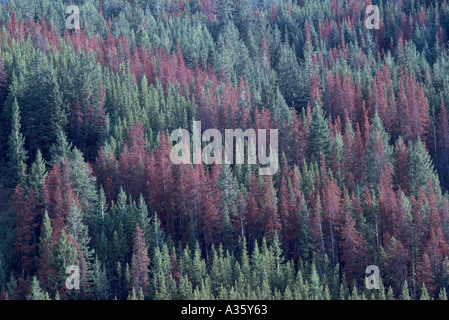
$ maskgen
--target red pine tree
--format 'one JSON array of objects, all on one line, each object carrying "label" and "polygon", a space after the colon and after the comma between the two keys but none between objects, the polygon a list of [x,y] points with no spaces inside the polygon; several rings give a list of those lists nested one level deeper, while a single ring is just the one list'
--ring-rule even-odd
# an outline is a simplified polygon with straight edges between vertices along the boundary
[{"label": "red pine tree", "polygon": [[34,261],[35,257],[35,253],[34,251],[37,242],[34,228],[35,226],[35,217],[37,213],[36,202],[36,198],[33,189],[29,189],[27,197],[22,187],[18,185],[15,189],[11,199],[12,213],[14,216],[16,236],[15,247],[16,251],[19,255],[21,273],[22,277],[27,273],[31,272],[35,267]]},{"label": "red pine tree", "polygon": [[395,230],[395,224],[397,209],[397,201],[396,196],[392,188],[391,165],[388,163],[387,167],[382,170],[382,174],[380,184],[379,214],[380,222],[380,227],[383,234],[397,237],[397,230]]},{"label": "red pine tree", "polygon": [[131,263],[131,276],[130,289],[135,288],[135,290],[141,289],[146,297],[148,295],[149,283],[149,272],[150,260],[145,242],[142,231],[138,225],[136,225],[136,232],[134,237],[134,241],[133,252]]},{"label": "red pine tree", "polygon": [[310,230],[309,230],[313,247],[316,251],[320,253],[323,259],[325,253],[324,238],[323,230],[322,215],[322,208],[321,201],[319,195],[317,195],[314,205],[311,209]]},{"label": "red pine tree", "polygon": [[422,83],[418,83],[414,75],[410,74],[406,70],[401,72],[400,83],[397,102],[396,119],[396,136],[400,135],[404,136],[404,140],[409,140],[416,141],[420,136],[424,141],[429,129],[430,120],[429,120],[427,100],[424,91]]},{"label": "red pine tree", "polygon": [[216,244],[219,239],[221,228],[221,219],[220,215],[221,201],[220,191],[218,189],[216,184],[213,179],[206,174],[203,179],[202,184],[202,199],[201,208],[200,225],[203,231],[204,243],[206,247],[206,252],[208,252],[209,246],[212,244]]},{"label": "red pine tree", "polygon": [[173,165],[170,159],[171,145],[170,140],[166,137],[164,132],[162,130],[160,137],[160,143],[158,147],[154,149],[151,155],[145,163],[145,177],[145,181],[147,181],[147,193],[150,198],[150,205],[158,214],[161,219],[162,227],[170,234],[172,230],[172,226],[170,222],[170,217],[173,210]]},{"label": "red pine tree", "polygon": [[340,240],[341,255],[342,267],[347,277],[348,283],[352,283],[352,279],[358,279],[359,275],[363,273],[364,268],[366,268],[366,242],[362,235],[355,227],[355,220],[349,211],[345,209],[343,216],[343,222],[340,235],[341,241]]},{"label": "red pine tree", "polygon": [[262,220],[260,216],[258,203],[259,195],[259,185],[257,177],[253,174],[249,189],[245,217],[247,229],[247,234],[249,239],[248,243],[252,243],[256,240],[260,240],[262,230],[264,226]]},{"label": "red pine tree", "polygon": [[328,179],[323,190],[322,195],[323,219],[323,228],[325,232],[328,236],[330,243],[329,250],[330,248],[330,258],[332,258],[332,264],[334,265],[338,259],[338,253],[337,246],[338,248],[337,235],[337,228],[341,223],[341,216],[340,199],[341,191],[337,184],[335,180],[330,180]]},{"label": "red pine tree", "polygon": [[409,163],[408,160],[408,151],[405,145],[402,140],[395,142],[396,151],[396,155],[394,163],[395,167],[395,182],[398,187],[408,195],[409,189],[409,184],[410,182],[408,178]]},{"label": "red pine tree", "polygon": [[386,238],[390,237],[386,244],[386,253],[387,257],[386,261],[392,284],[393,289],[397,297],[402,288],[404,281],[409,278],[409,270],[408,266],[410,262],[410,256],[408,251],[404,247],[401,241],[387,235]]},{"label": "red pine tree", "polygon": [[277,202],[276,191],[274,188],[274,183],[271,175],[263,176],[264,182],[261,194],[261,201],[260,212],[263,218],[266,222],[265,229],[265,234],[268,239],[272,239],[275,233],[279,233],[281,230],[281,224],[277,210]]}]

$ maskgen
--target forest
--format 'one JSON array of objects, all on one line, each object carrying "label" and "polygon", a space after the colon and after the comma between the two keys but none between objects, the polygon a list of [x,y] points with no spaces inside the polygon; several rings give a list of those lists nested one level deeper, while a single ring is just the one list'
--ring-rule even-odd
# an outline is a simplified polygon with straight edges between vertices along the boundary
[{"label": "forest", "polygon": [[[446,300],[449,288],[449,1],[419,0],[7,0],[0,4],[0,300],[423,300]],[[173,144],[170,134],[179,127],[191,132],[194,121],[201,121],[201,130],[218,129],[224,136],[226,129],[278,129],[278,169],[273,175],[260,175],[260,164],[243,163],[225,164],[175,164],[169,159]],[[379,267],[379,289],[368,289],[366,267],[373,265]],[[379,8],[379,28],[366,28],[367,6]],[[67,287],[69,266],[77,266],[79,288]],[[79,10],[79,26],[68,27],[69,5]]]}]

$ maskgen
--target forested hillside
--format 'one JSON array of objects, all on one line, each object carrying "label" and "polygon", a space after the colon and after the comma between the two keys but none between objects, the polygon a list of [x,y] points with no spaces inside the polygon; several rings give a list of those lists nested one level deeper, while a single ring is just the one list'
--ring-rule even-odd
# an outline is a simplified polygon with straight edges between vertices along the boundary
[{"label": "forested hillside", "polygon": [[[0,6],[0,299],[345,299],[446,299],[449,286],[449,7],[448,1],[406,0],[10,0]],[[258,164],[174,164],[170,159],[172,130],[183,128],[192,133],[193,121],[201,121],[202,129],[279,129],[279,169],[272,175],[260,175]],[[371,264],[380,267],[380,290],[365,287],[365,268]],[[365,25],[368,5],[378,5],[381,25],[375,30]],[[80,289],[68,289],[66,267],[73,265],[80,268]],[[67,6],[79,7],[80,28],[67,28]]]}]

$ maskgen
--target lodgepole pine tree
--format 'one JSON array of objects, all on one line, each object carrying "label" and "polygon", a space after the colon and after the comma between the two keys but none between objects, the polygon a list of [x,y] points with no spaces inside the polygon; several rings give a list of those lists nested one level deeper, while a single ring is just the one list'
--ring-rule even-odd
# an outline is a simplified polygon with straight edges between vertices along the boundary
[{"label": "lodgepole pine tree", "polygon": [[53,288],[50,282],[51,277],[56,273],[51,269],[52,261],[52,251],[54,247],[53,228],[52,228],[50,219],[47,213],[45,211],[42,223],[40,236],[39,243],[39,264],[38,275],[41,280],[41,284],[43,289],[51,293],[53,292]]},{"label": "lodgepole pine tree", "polygon": [[429,180],[434,181],[434,175],[435,175],[433,163],[431,158],[424,144],[419,137],[415,143],[409,142],[409,163],[408,178],[410,182],[410,191],[416,196],[418,193],[420,187],[423,187],[425,189]]},{"label": "lodgepole pine tree", "polygon": [[376,111],[370,130],[366,148],[366,166],[367,182],[372,189],[379,185],[382,173],[382,171],[391,160],[393,152],[393,148],[390,145],[390,136],[385,130],[381,120],[377,112]]},{"label": "lodgepole pine tree", "polygon": [[72,149],[72,143],[69,142],[65,133],[63,130],[59,130],[56,136],[56,141],[51,145],[49,150],[50,158],[50,164],[52,165],[58,162],[64,162],[64,159],[68,156]]},{"label": "lodgepole pine tree", "polygon": [[42,154],[39,148],[37,151],[35,160],[31,166],[30,171],[30,173],[28,177],[28,183],[31,189],[35,190],[35,191],[38,196],[40,196],[40,195],[48,173],[46,168],[45,161],[42,157]]},{"label": "lodgepole pine tree", "polygon": [[29,292],[28,300],[50,300],[48,293],[42,290],[40,286],[39,281],[36,276],[33,276],[31,283],[30,294]]},{"label": "lodgepole pine tree", "polygon": [[394,173],[394,181],[397,187],[406,193],[408,193],[410,182],[408,175],[409,169],[408,150],[404,142],[400,136],[395,145]]},{"label": "lodgepole pine tree", "polygon": [[150,160],[144,165],[146,166],[145,170],[149,178],[147,185],[147,191],[150,196],[150,203],[153,209],[158,213],[162,223],[162,227],[169,233],[172,231],[172,227],[170,219],[170,213],[172,212],[173,204],[173,172],[172,167],[173,165],[170,159],[171,142],[162,130],[159,139],[159,146],[154,149]]},{"label": "lodgepole pine tree", "polygon": [[363,236],[355,227],[355,220],[352,216],[349,210],[345,209],[340,235],[341,239],[340,245],[342,253],[341,259],[342,261],[342,268],[345,273],[348,283],[352,283],[352,280],[357,278],[357,276],[366,266],[366,242]]},{"label": "lodgepole pine tree", "polygon": [[203,242],[205,246],[207,252],[209,252],[209,246],[214,243],[216,244],[218,240],[217,238],[222,228],[220,215],[221,203],[221,196],[217,186],[212,177],[206,175],[202,180],[202,197],[200,218],[200,222],[199,224],[201,228],[203,236]]},{"label": "lodgepole pine tree", "polygon": [[277,203],[276,189],[274,187],[274,182],[271,175],[263,177],[263,185],[261,193],[262,198],[260,211],[261,217],[265,222],[265,232],[264,236],[269,240],[273,240],[273,236],[281,231],[281,222],[278,214]]},{"label": "lodgepole pine tree", "polygon": [[12,106],[11,133],[9,139],[8,146],[9,144],[8,156],[9,160],[8,167],[6,174],[8,178],[4,181],[6,185],[10,187],[14,187],[20,182],[22,182],[22,187],[25,187],[22,175],[23,173],[23,167],[26,166],[27,152],[24,145],[25,143],[25,138],[21,132],[21,119],[19,106],[16,98],[15,98]]},{"label": "lodgepole pine tree", "polygon": [[253,174],[250,187],[248,191],[248,196],[245,215],[246,226],[248,237],[248,243],[254,243],[255,240],[261,240],[262,233],[263,227],[262,220],[260,216],[258,200],[259,194],[259,183],[257,177]]},{"label": "lodgepole pine tree", "polygon": [[330,160],[332,141],[331,133],[329,127],[328,122],[325,117],[322,107],[321,97],[319,97],[316,104],[312,109],[311,120],[309,128],[308,139],[308,153],[310,161],[316,161],[318,164],[321,158],[321,153],[323,153],[327,164]]},{"label": "lodgepole pine tree", "polygon": [[89,269],[90,286],[89,284],[89,293],[93,299],[98,300],[108,300],[110,296],[110,292],[108,278],[105,271],[104,266],[100,261],[96,255],[93,263],[90,271]]},{"label": "lodgepole pine tree", "polygon": [[26,273],[32,272],[35,268],[35,263],[34,263],[36,255],[35,248],[37,241],[34,228],[36,221],[36,200],[34,191],[31,188],[27,196],[22,188],[19,184],[15,189],[11,199],[12,212],[15,216],[15,224],[16,238],[15,247],[19,256],[20,266],[20,271],[23,278]]},{"label": "lodgepole pine tree", "polygon": [[143,235],[142,230],[137,224],[134,239],[133,253],[131,261],[131,268],[130,272],[131,276],[130,289],[138,290],[142,290],[145,297],[148,296],[149,282],[149,273],[150,259],[148,256],[147,247]]},{"label": "lodgepole pine tree", "polygon": [[222,202],[221,217],[223,229],[222,234],[222,242],[225,249],[231,250],[236,244],[236,234],[239,228],[238,221],[238,205],[240,190],[236,179],[231,170],[230,165],[222,165],[220,168],[220,172],[217,181],[217,188],[221,195]]},{"label": "lodgepole pine tree", "polygon": [[449,182],[449,165],[447,161],[449,154],[449,124],[448,111],[443,100],[441,101],[440,112],[437,127],[438,127],[437,136],[435,155],[437,168],[440,174],[440,178],[443,185],[447,185]]}]

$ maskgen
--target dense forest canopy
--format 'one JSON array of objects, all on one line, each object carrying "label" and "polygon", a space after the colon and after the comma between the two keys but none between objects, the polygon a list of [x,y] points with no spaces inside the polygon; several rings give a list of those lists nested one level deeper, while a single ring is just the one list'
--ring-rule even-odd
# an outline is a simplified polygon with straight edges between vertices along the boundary
[{"label": "dense forest canopy", "polygon": [[[449,285],[449,47],[449,2],[418,0],[150,0],[9,0],[0,5],[0,299],[445,299]],[[279,170],[273,175],[259,175],[259,164],[172,164],[170,132],[181,127],[191,132],[194,121],[201,121],[202,129],[279,129]],[[365,268],[371,264],[380,267],[380,290],[369,290],[365,285]],[[65,285],[67,267],[74,265],[80,269],[80,288],[71,290]],[[366,28],[367,6],[378,5],[381,21],[378,29]],[[66,28],[70,4],[79,8],[80,28]]]}]

